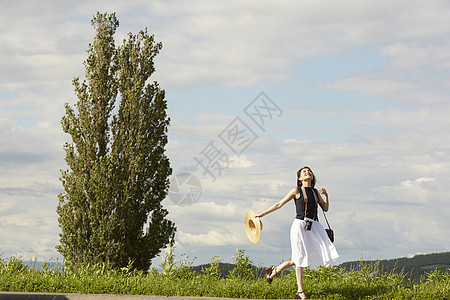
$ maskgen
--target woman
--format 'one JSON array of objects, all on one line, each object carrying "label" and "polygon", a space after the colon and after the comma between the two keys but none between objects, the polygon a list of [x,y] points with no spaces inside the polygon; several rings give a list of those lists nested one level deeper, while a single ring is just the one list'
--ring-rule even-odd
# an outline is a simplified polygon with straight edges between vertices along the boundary
[{"label": "woman", "polygon": [[[325,212],[329,210],[329,200],[327,192],[323,187],[317,191],[315,188],[316,179],[313,173],[309,167],[304,167],[297,171],[297,187],[291,190],[284,198],[256,217],[263,217],[268,214],[277,210],[293,199],[294,199],[296,210],[296,217],[291,225],[290,235],[292,255],[290,260],[277,267],[272,266],[267,270],[268,275],[267,278],[270,284],[273,277],[283,269],[295,264],[298,289],[295,295],[297,299],[306,299],[306,295],[303,288],[303,268],[309,266],[311,260],[320,260],[325,266],[329,266],[332,261],[336,260],[339,256],[334,246],[329,239],[324,228],[318,221],[318,205],[320,205]],[[325,196],[325,200],[323,200],[321,194]]]}]

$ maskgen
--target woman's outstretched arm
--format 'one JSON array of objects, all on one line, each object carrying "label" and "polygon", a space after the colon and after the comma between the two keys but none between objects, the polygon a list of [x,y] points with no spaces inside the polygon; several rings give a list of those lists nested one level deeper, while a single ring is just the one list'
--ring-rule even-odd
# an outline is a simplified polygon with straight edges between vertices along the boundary
[{"label": "woman's outstretched arm", "polygon": [[[329,201],[328,194],[326,190],[327,189],[322,188],[318,190],[319,192],[319,194],[318,194],[320,199],[319,202],[323,210],[326,212],[329,210]],[[323,200],[321,195],[320,194],[323,194],[325,197],[325,201]]]},{"label": "woman's outstretched arm", "polygon": [[288,202],[293,199],[298,192],[298,188],[294,188],[281,200],[273,205],[268,209],[262,213],[259,214],[254,217],[262,217],[268,214],[277,210],[283,206]]}]

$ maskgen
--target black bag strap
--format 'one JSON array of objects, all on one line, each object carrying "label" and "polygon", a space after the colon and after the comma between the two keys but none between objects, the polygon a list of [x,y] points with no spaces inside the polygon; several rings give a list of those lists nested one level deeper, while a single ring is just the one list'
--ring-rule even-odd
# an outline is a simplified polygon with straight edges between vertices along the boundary
[{"label": "black bag strap", "polygon": [[[308,202],[307,194],[304,186],[302,185],[300,189],[299,190],[303,195],[304,201],[307,202]],[[317,204],[319,204],[319,201],[317,196],[315,192],[314,191],[318,192],[317,191],[314,187],[313,192],[313,193],[315,200],[316,206],[317,208]],[[317,215],[315,215],[314,218],[314,220],[317,219]],[[305,217],[306,215],[306,206],[305,208]],[[316,213],[317,213],[317,209],[316,208]]]},{"label": "black bag strap", "polygon": [[331,229],[330,225],[327,219],[324,211],[322,207],[322,211],[326,221],[329,229]]},{"label": "black bag strap", "polygon": [[[299,190],[303,195],[304,200],[307,202],[307,196],[306,191],[304,186],[301,186]],[[315,201],[318,205],[319,201],[318,198],[316,194],[317,193],[313,193],[315,200]],[[317,191],[314,187],[314,191],[317,192]]]},{"label": "black bag strap", "polygon": [[316,193],[318,193],[317,189],[314,189],[315,193],[314,194],[315,199],[316,197],[316,202],[318,202],[319,204],[319,205],[322,209],[323,214],[329,229],[331,229],[330,225],[325,214],[325,210],[324,212],[322,205],[321,207],[320,202],[318,200],[318,197]]}]

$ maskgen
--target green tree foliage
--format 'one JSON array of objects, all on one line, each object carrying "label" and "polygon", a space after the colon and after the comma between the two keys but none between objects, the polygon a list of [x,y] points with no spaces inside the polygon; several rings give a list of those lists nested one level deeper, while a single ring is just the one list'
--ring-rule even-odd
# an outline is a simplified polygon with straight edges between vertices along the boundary
[{"label": "green tree foliage", "polygon": [[88,50],[88,57],[84,63],[86,70],[86,79],[82,82],[76,77],[73,82],[78,100],[74,107],[65,104],[66,112],[61,121],[64,132],[70,134],[72,141],[64,145],[68,170],[62,171],[61,181],[65,191],[60,194],[57,209],[59,224],[61,228],[60,243],[57,248],[67,262],[75,267],[90,264],[107,263],[116,267],[132,266],[138,269],[147,270],[160,249],[173,242],[175,231],[174,223],[166,219],[167,212],[160,203],[168,193],[169,179],[172,171],[164,150],[167,143],[167,130],[170,120],[166,113],[167,105],[164,92],[156,82],[150,83],[149,79],[155,70],[153,60],[162,47],[162,43],[155,43],[153,35],[149,35],[145,29],[136,35],[130,33],[119,48],[115,46],[114,35],[119,23],[115,14],[97,14],[91,22],[97,33]]}]

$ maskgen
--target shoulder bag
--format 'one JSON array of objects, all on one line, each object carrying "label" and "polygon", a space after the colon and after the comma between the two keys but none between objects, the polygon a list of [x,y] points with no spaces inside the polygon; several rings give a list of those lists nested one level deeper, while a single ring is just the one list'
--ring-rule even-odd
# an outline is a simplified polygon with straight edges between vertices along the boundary
[{"label": "shoulder bag", "polygon": [[334,243],[334,232],[331,228],[324,211],[318,200],[318,196],[315,194],[318,193],[317,189],[313,189],[315,190],[314,196],[316,197],[316,200],[319,205],[322,209],[323,214],[325,219],[328,226],[328,230],[326,227],[325,230],[331,242]]}]

